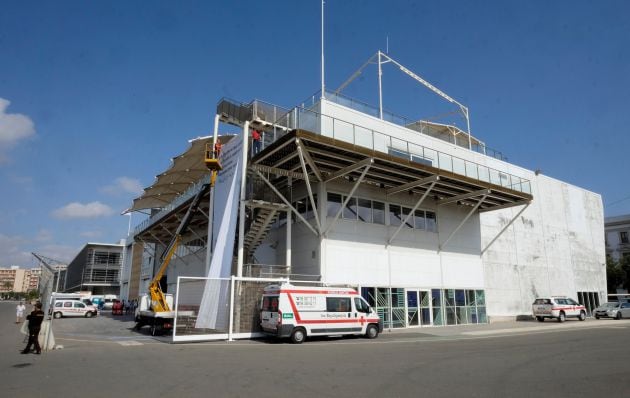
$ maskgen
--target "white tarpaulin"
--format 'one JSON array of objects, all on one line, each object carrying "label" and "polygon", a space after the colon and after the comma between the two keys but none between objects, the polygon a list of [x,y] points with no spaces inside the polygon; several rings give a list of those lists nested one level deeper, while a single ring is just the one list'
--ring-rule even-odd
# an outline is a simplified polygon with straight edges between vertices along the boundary
[{"label": "white tarpaulin", "polygon": [[206,283],[195,327],[219,330],[226,330],[228,322],[229,284],[222,281],[218,278],[230,278],[233,255],[242,172],[242,135],[238,135],[227,143],[223,148],[221,159],[223,170],[220,171],[214,188],[213,235],[215,243],[209,270],[207,277],[211,278]]}]

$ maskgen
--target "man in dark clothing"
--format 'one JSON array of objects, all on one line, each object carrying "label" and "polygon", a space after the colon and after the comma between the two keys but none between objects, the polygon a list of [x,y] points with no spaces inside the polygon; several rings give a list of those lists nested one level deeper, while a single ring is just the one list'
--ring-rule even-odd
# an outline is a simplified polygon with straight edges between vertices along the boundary
[{"label": "man in dark clothing", "polygon": [[42,310],[42,305],[39,301],[35,305],[35,309],[27,317],[28,322],[29,338],[28,343],[25,349],[20,353],[24,354],[28,354],[31,350],[31,346],[34,345],[36,355],[37,354],[41,354],[41,348],[39,344],[38,338],[42,323],[44,319],[44,313]]}]

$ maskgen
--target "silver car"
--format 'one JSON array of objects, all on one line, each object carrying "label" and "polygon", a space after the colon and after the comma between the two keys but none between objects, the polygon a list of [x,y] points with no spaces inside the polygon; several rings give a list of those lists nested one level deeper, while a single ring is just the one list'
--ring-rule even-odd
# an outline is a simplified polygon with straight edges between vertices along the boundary
[{"label": "silver car", "polygon": [[593,312],[593,314],[596,319],[605,318],[613,318],[615,319],[630,318],[630,302],[608,302],[596,308]]}]

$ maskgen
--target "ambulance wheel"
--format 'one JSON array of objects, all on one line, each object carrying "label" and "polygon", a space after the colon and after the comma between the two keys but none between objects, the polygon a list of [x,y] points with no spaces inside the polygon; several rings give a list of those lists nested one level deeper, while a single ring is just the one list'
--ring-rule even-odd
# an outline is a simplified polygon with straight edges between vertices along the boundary
[{"label": "ambulance wheel", "polygon": [[566,316],[564,312],[562,311],[561,311],[558,318],[557,317],[558,322],[562,323],[563,322],[566,320]]},{"label": "ambulance wheel", "polygon": [[586,313],[583,311],[581,311],[579,316],[579,320],[581,321],[585,321],[586,317]]},{"label": "ambulance wheel", "polygon": [[62,313],[60,312],[55,312],[53,315],[55,319],[60,319],[62,317]]},{"label": "ambulance wheel", "polygon": [[295,328],[291,334],[290,339],[292,343],[296,344],[300,344],[304,342],[306,337],[306,334],[304,329],[300,328]]},{"label": "ambulance wheel", "polygon": [[545,318],[544,320],[544,317],[540,316],[537,316],[536,319],[540,322],[544,322]]},{"label": "ambulance wheel", "polygon": [[366,337],[369,339],[373,339],[379,336],[377,335],[379,334],[377,326],[373,324],[371,324],[367,326],[366,333]]}]

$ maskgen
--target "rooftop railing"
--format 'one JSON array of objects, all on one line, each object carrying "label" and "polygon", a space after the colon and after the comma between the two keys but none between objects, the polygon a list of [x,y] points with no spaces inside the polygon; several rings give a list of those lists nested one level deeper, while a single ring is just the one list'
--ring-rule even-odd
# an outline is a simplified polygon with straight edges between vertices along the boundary
[{"label": "rooftop railing", "polygon": [[420,145],[385,134],[375,130],[303,108],[295,108],[275,123],[284,126],[295,129],[301,129],[380,152],[468,177],[477,180],[490,183],[521,192],[531,194],[531,186],[530,181],[517,176]]},{"label": "rooftop railing", "polygon": [[[374,106],[334,91],[326,90],[326,100],[330,101],[349,108],[356,110],[374,117],[379,118],[379,109]],[[396,124],[421,133],[425,133],[423,130],[416,127],[418,120],[413,120],[384,109],[382,119],[391,123]],[[477,144],[473,143],[471,150],[492,157],[505,161],[508,159],[502,152],[491,148],[481,143]],[[307,109],[312,110],[313,106],[319,102],[321,94],[321,90],[303,102],[302,107]],[[467,139],[464,145],[457,141],[450,141],[443,138],[435,137],[468,149],[468,144]]]}]

